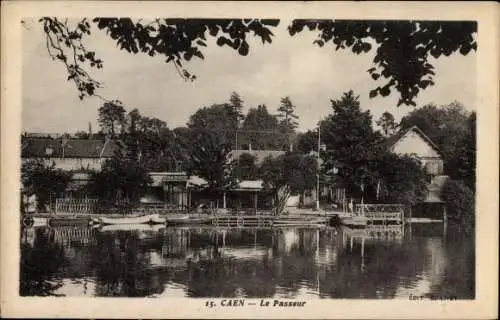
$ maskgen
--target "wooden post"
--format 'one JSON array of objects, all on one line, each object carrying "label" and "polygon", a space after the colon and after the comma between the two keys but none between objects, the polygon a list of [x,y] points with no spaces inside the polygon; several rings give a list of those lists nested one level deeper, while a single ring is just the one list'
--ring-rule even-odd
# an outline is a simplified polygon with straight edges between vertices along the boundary
[{"label": "wooden post", "polygon": [[364,255],[364,247],[365,239],[366,238],[362,237],[361,248],[361,256],[363,259]]},{"label": "wooden post", "polygon": [[257,216],[258,202],[258,193],[259,192],[255,191],[254,196],[254,205],[255,213]]},{"label": "wooden post", "polygon": [[443,219],[444,231],[444,235],[446,235],[448,221],[446,205],[444,203],[443,205]]}]

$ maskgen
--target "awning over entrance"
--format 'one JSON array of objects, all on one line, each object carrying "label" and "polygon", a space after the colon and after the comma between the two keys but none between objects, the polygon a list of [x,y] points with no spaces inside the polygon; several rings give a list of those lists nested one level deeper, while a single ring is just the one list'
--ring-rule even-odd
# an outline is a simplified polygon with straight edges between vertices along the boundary
[{"label": "awning over entrance", "polygon": [[187,183],[188,181],[188,175],[184,172],[150,172],[149,174],[152,180],[152,182],[151,186],[154,187],[160,187],[165,185],[165,184],[177,182],[178,183]]}]

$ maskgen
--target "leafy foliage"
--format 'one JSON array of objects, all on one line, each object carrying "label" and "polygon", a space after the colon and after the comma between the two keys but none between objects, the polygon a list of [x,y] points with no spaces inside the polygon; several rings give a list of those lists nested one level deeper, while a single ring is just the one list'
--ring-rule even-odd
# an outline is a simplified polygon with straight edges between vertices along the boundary
[{"label": "leafy foliage", "polygon": [[291,36],[303,31],[306,27],[311,31],[319,31],[318,38],[313,42],[321,47],[330,42],[335,46],[335,50],[344,49],[350,49],[354,54],[368,53],[376,44],[377,48],[372,67],[368,71],[372,78],[376,81],[385,77],[386,83],[370,91],[370,98],[379,95],[384,97],[390,94],[392,88],[397,90],[400,94],[398,106],[402,104],[415,106],[414,98],[418,95],[420,90],[424,90],[429,86],[434,85],[434,67],[430,62],[431,57],[436,59],[442,56],[449,56],[453,53],[459,51],[462,55],[466,55],[473,50],[477,50],[477,43],[474,36],[477,31],[477,23],[473,21],[370,21],[342,20],[308,20],[296,19],[288,28]]},{"label": "leafy foliage", "polygon": [[276,117],[268,112],[266,105],[260,105],[256,108],[251,108],[248,112],[242,125],[241,140],[246,142],[251,145],[253,149],[278,149],[281,144],[282,137],[278,130],[278,121]]},{"label": "leafy foliage", "polygon": [[425,199],[427,191],[427,181],[425,173],[419,161],[411,156],[404,155],[400,156],[389,152],[386,152],[379,157],[376,164],[377,174],[379,180],[380,192],[378,200],[376,186],[369,186],[368,193],[368,199],[377,200],[386,203],[414,204]]},{"label": "leafy foliage", "polygon": [[399,125],[397,124],[393,115],[389,112],[385,111],[381,116],[376,122],[376,125],[380,127],[384,136],[387,137],[391,136],[393,134],[397,131]]},{"label": "leafy foliage", "polygon": [[177,171],[182,158],[177,146],[174,133],[168,128],[167,123],[159,119],[152,117],[143,116],[137,109],[134,109],[127,114],[126,121],[126,128],[121,137],[127,147],[129,157],[141,162],[148,170],[155,171]]},{"label": "leafy foliage", "polygon": [[265,189],[269,191],[274,195],[275,201],[276,214],[280,214],[284,210],[284,205],[291,194],[303,193],[307,189],[312,189],[315,184],[315,180],[311,178],[316,176],[318,166],[315,158],[310,156],[303,155],[299,153],[287,153],[276,158],[268,157],[263,161],[259,170],[259,175],[263,180]]},{"label": "leafy foliage", "polygon": [[234,173],[237,179],[242,180],[254,180],[258,178],[258,168],[255,161],[255,157],[248,153],[244,153],[237,159],[233,159],[234,163]]},{"label": "leafy foliage", "polygon": [[223,190],[229,189],[235,185],[236,181],[233,171],[233,165],[230,157],[231,147],[231,143],[224,140],[224,137],[211,130],[204,128],[190,128],[186,135],[187,139],[181,142],[184,148],[187,152],[188,157],[186,165],[188,174],[198,176],[206,180],[208,185],[204,186],[209,192],[218,193]]},{"label": "leafy foliage", "polygon": [[297,138],[297,142],[296,146],[297,150],[303,153],[308,153],[312,151],[316,151],[318,147],[318,131],[309,130],[307,131],[299,134]]},{"label": "leafy foliage", "polygon": [[270,27],[276,27],[280,21],[276,19],[157,19],[147,22],[140,19],[135,21],[130,18],[115,18],[97,17],[90,21],[86,18],[78,22],[75,28],[70,27],[67,20],[62,21],[55,17],[44,17],[38,21],[43,24],[47,42],[47,49],[50,56],[64,63],[69,75],[68,80],[74,80],[82,100],[85,96],[96,95],[96,89],[102,87],[101,83],[93,79],[85,69],[85,64],[102,69],[103,61],[95,56],[95,52],[87,50],[82,42],[83,36],[91,34],[91,23],[95,24],[99,30],[103,30],[117,45],[120,49],[135,54],[146,54],[152,57],[157,55],[163,57],[166,63],[172,63],[181,77],[186,80],[193,80],[197,77],[192,74],[184,67],[184,63],[189,61],[194,57],[205,59],[202,51],[207,45],[207,39],[211,37],[216,38],[217,46],[226,46],[233,49],[240,55],[244,56],[248,55],[250,49],[246,36],[251,33],[262,40],[262,43],[271,43],[273,34]]},{"label": "leafy foliage", "polygon": [[98,122],[103,132],[108,135],[112,138],[117,138],[118,135],[122,133],[124,129],[125,119],[125,110],[120,101],[116,100],[117,101],[105,102],[98,110]]},{"label": "leafy foliage", "polygon": [[237,124],[234,109],[230,104],[216,104],[209,107],[204,107],[197,110],[191,117],[187,125],[188,129],[184,131],[182,138],[179,142],[186,153],[188,158],[186,166],[189,174],[193,174],[205,179],[208,183],[207,189],[215,193],[225,190],[236,184],[230,157],[230,152],[235,145]]},{"label": "leafy foliage", "polygon": [[117,154],[103,164],[101,171],[91,173],[91,180],[89,188],[91,194],[97,196],[101,199],[111,201],[125,199],[133,203],[138,201],[152,181],[144,165],[134,160],[129,158],[123,152]]},{"label": "leafy foliage", "polygon": [[232,92],[229,100],[231,107],[232,105],[234,115],[236,118],[237,126],[238,128],[242,120],[244,120],[245,117],[243,113],[244,104],[243,106],[244,101],[243,100],[239,94],[235,92]]},{"label": "leafy foliage", "polygon": [[465,229],[473,230],[475,223],[475,199],[474,194],[462,181],[448,180],[445,184],[442,191],[442,197],[446,204],[448,212],[449,221],[468,228]]},{"label": "leafy foliage", "polygon": [[218,139],[224,144],[228,143],[235,146],[236,139],[235,135],[237,127],[234,119],[234,115],[232,106],[228,104],[215,104],[209,107],[204,107],[199,109],[191,116],[187,126],[192,129],[203,129],[212,132],[213,135],[218,135]]},{"label": "leafy foliage", "polygon": [[[385,83],[370,91],[370,97],[390,95],[392,89],[398,90],[400,96],[398,104],[415,105],[414,99],[420,91],[434,84],[435,71],[430,57],[437,59],[458,52],[465,56],[471,51],[477,50],[475,35],[477,31],[477,23],[473,21],[412,21],[326,20],[310,20],[296,19],[288,26],[289,34],[293,36],[301,32],[306,28],[310,31],[319,31],[318,38],[313,42],[321,47],[332,42],[336,50],[349,49],[356,54],[367,53],[377,47],[372,66],[367,71],[375,81],[385,79]],[[189,61],[194,57],[204,59],[203,51],[209,37],[216,38],[217,46],[226,46],[236,51],[239,55],[246,56],[250,50],[246,35],[251,34],[261,39],[263,43],[271,43],[273,34],[270,28],[278,26],[280,21],[276,19],[158,19],[146,22],[141,19],[97,17],[91,20],[113,40],[121,50],[136,54],[158,55],[164,58],[167,63],[172,63],[181,77],[186,80],[193,80],[197,77],[184,67],[184,63]],[[99,82],[93,79],[85,69],[87,64],[92,68],[102,68],[104,62],[84,46],[82,39],[91,34],[91,24],[87,18],[78,21],[75,27],[70,27],[67,22],[54,17],[43,17],[40,21],[45,32],[48,52],[53,59],[61,61],[66,67],[68,74],[68,80],[74,81],[82,99],[86,96],[97,95],[96,90],[103,85]]]},{"label": "leafy foliage", "polygon": [[467,179],[468,185],[472,186],[475,182],[475,158],[476,148],[475,125],[475,113],[470,113],[459,102],[455,102],[440,107],[431,104],[414,110],[402,119],[400,125],[403,130],[416,124],[431,140],[435,142],[443,154],[445,173],[449,175],[454,179]]},{"label": "leafy foliage", "polygon": [[354,95],[353,91],[350,91],[337,100],[331,100],[333,113],[321,122],[322,142],[326,145],[327,151],[321,153],[325,162],[325,170],[329,171],[335,167],[339,170],[337,177],[351,195],[359,197],[363,196],[366,201],[380,201],[392,203],[399,203],[412,204],[423,199],[427,191],[427,183],[425,173],[419,161],[409,156],[400,156],[392,153],[383,146],[384,139],[379,132],[374,131],[372,127],[372,117],[369,111],[361,111],[359,97]]},{"label": "leafy foliage", "polygon": [[321,127],[322,141],[326,146],[327,151],[322,153],[323,158],[325,161],[325,170],[330,170],[335,167],[338,168],[338,174],[349,192],[360,193],[362,184],[373,185],[377,183],[374,173],[375,162],[380,151],[378,150],[381,139],[380,135],[372,130],[372,117],[369,110],[365,111],[361,111],[359,100],[359,96],[355,96],[353,91],[351,90],[339,99],[331,101],[333,112],[326,119],[321,122]]},{"label": "leafy foliage", "polygon": [[21,171],[21,179],[26,195],[35,195],[37,200],[37,209],[41,211],[47,211],[46,207],[52,195],[53,197],[64,193],[71,179],[72,173],[64,171],[60,169],[56,169],[54,163],[48,165],[42,160],[31,160],[33,161],[28,161],[22,164]]},{"label": "leafy foliage", "polygon": [[298,116],[295,112],[296,107],[291,101],[290,97],[282,97],[280,106],[278,109],[278,117],[280,121],[279,124],[280,128],[287,134],[293,133],[298,126],[298,120],[297,122]]},{"label": "leafy foliage", "polygon": [[95,52],[87,49],[82,41],[85,36],[91,34],[91,27],[87,17],[77,23],[76,27],[70,27],[67,20],[62,21],[57,18],[43,17],[39,21],[43,26],[43,30],[46,36],[46,47],[49,55],[55,60],[61,61],[66,68],[68,75],[68,81],[73,81],[79,92],[79,98],[82,99],[86,96],[96,95],[96,89],[102,87],[102,84],[92,78],[90,74],[85,70],[87,66],[99,69],[103,67],[103,61],[96,56]]}]

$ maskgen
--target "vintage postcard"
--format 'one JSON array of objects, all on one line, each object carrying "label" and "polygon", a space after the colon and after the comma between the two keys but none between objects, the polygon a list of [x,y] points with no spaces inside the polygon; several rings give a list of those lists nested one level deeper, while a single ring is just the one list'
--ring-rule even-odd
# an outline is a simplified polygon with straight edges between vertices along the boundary
[{"label": "vintage postcard", "polygon": [[5,317],[124,318],[311,318],[482,319],[497,318],[498,246],[499,11],[496,3],[341,2],[113,2],[8,1],[2,3],[1,218],[1,315]]}]

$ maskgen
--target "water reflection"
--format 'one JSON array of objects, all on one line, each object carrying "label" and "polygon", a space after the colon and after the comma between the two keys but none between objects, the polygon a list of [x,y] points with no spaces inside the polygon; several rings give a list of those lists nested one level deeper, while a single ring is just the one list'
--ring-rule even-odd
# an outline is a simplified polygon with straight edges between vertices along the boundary
[{"label": "water reflection", "polygon": [[66,296],[189,297],[264,297],[377,298],[408,298],[409,294],[452,296],[462,299],[474,299],[474,242],[450,231],[444,234],[442,228],[427,225],[409,228],[393,227],[374,227],[366,229],[328,228],[317,229],[297,228],[265,229],[189,228],[172,228],[140,226],[93,228],[69,227],[45,228],[28,228],[23,230],[21,242],[21,295],[30,296],[62,295]]}]

